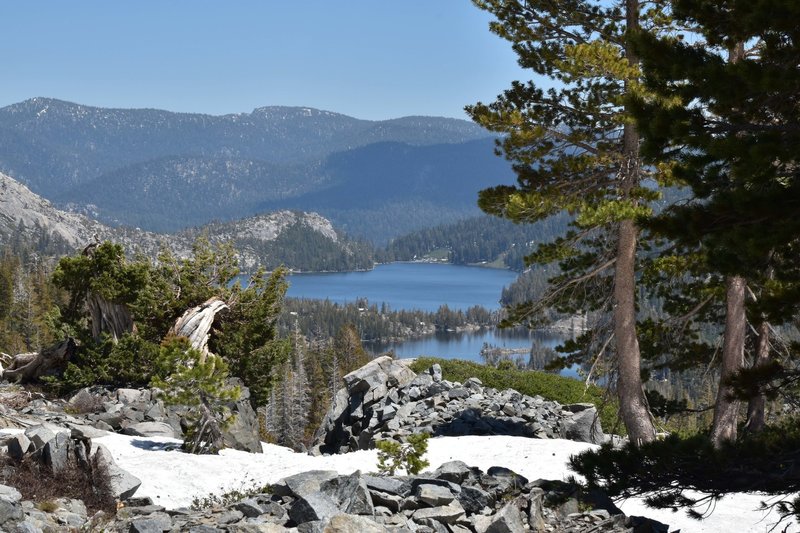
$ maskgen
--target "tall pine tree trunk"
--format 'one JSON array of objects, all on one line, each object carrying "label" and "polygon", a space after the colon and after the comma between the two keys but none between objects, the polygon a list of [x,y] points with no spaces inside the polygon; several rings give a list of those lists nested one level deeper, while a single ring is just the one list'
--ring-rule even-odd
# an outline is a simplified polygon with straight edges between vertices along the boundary
[{"label": "tall pine tree trunk", "polygon": [[621,416],[629,435],[630,441],[636,445],[652,441],[655,437],[655,430],[644,395],[641,377],[641,358],[636,329],[635,282],[634,273],[637,229],[633,221],[625,220],[620,223],[614,287],[614,331],[618,364],[617,390],[620,403]]},{"label": "tall pine tree trunk", "polygon": [[[619,223],[617,251],[614,279],[614,332],[618,365],[617,389],[621,414],[631,442],[637,445],[655,440],[655,430],[644,394],[641,376],[641,358],[636,329],[635,278],[635,266],[638,232],[638,228],[633,220],[627,219]],[[623,166],[620,172],[620,188],[624,197],[629,198],[634,187],[638,184],[640,172],[639,135],[634,124],[625,124],[623,135]],[[628,31],[633,31],[638,28],[638,0],[626,0],[626,14]],[[637,65],[639,61],[628,45],[626,53],[629,64]]]},{"label": "tall pine tree trunk", "polygon": [[[757,433],[762,431],[766,425],[766,394],[763,392],[759,392],[749,399],[747,419],[745,426],[745,431],[752,433]],[[756,328],[757,337],[756,344],[756,352],[752,367],[755,369],[762,367],[768,364],[770,360],[770,325],[763,313]],[[774,279],[774,269],[771,265],[767,267],[766,276],[767,281]],[[768,261],[772,262],[773,250],[768,255]]]},{"label": "tall pine tree trunk", "polygon": [[[721,373],[714,413],[711,435],[711,440],[715,447],[719,448],[723,442],[735,440],[737,436],[737,427],[740,402],[731,398],[732,390],[728,382],[735,373],[742,368],[744,361],[744,349],[746,330],[745,297],[746,287],[746,280],[740,276],[729,276],[726,280],[726,318],[724,336]],[[729,49],[728,58],[729,63],[736,63],[744,58],[744,42],[739,42]]]},{"label": "tall pine tree trunk", "polygon": [[[765,420],[766,416],[766,396],[762,391],[749,399],[747,421],[745,427],[746,432],[755,433],[762,431],[766,424]],[[756,368],[766,365],[769,361],[770,357],[770,346],[769,323],[762,319],[757,328],[757,334],[758,334],[755,359],[752,366]]]},{"label": "tall pine tree trunk", "polygon": [[740,402],[732,397],[733,390],[729,384],[729,379],[743,367],[746,326],[745,303],[746,281],[742,276],[728,276],[726,283],[726,316],[720,381],[715,405],[711,436],[712,443],[718,448],[726,441],[736,440],[737,434],[737,427]]}]

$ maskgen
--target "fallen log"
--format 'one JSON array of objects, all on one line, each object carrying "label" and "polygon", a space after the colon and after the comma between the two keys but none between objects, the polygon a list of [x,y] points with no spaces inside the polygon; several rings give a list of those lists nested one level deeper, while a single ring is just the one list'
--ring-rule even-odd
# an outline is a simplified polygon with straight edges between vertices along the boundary
[{"label": "fallen log", "polygon": [[76,351],[76,344],[73,338],[70,337],[54,345],[39,352],[24,353],[15,355],[9,366],[1,373],[4,379],[22,382],[34,381],[43,376],[56,374],[65,367]]}]

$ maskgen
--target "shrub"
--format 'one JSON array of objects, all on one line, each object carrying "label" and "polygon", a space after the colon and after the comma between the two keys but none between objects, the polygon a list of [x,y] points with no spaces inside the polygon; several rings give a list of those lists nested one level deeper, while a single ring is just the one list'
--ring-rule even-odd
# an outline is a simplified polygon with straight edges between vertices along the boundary
[{"label": "shrub", "polygon": [[376,446],[378,450],[378,469],[380,473],[392,476],[399,467],[403,467],[408,475],[416,475],[430,463],[421,457],[427,452],[429,434],[423,433],[410,435],[405,443],[392,440],[377,441]]},{"label": "shrub", "polygon": [[221,430],[226,428],[233,420],[233,416],[226,407],[226,402],[235,401],[240,397],[239,387],[227,385],[228,367],[222,358],[209,353],[205,355],[190,346],[188,339],[184,337],[172,337],[165,340],[162,345],[157,363],[158,373],[152,380],[152,386],[164,390],[163,401],[167,404],[188,406],[193,408],[193,415],[185,435],[184,448],[193,453],[216,453],[223,447]]},{"label": "shrub", "polygon": [[80,347],[74,361],[69,362],[62,377],[47,380],[59,391],[71,391],[94,385],[105,385],[113,388],[146,386],[153,376],[159,351],[158,345],[131,334],[125,334],[116,343],[109,337],[96,344],[88,344]]},{"label": "shrub", "polygon": [[52,500],[47,500],[36,503],[36,508],[44,512],[49,513],[55,512],[59,507],[57,503]]},{"label": "shrub", "polygon": [[604,445],[599,449],[586,451],[570,458],[570,468],[586,479],[589,488],[601,487],[612,498],[638,496],[644,496],[646,505],[657,508],[685,509],[689,516],[700,519],[706,516],[696,509],[709,513],[715,501],[732,492],[761,492],[772,496],[764,507],[775,507],[785,519],[792,515],[800,521],[800,471],[795,467],[800,461],[800,420],[790,418],[757,434],[749,434],[734,442],[726,442],[718,449],[713,446],[707,435],[700,434],[685,438],[675,435],[638,446],[628,444],[621,448]]},{"label": "shrub", "polygon": [[272,490],[270,485],[261,485],[251,478],[248,484],[243,481],[239,488],[231,489],[221,494],[217,494],[211,493],[204,497],[194,497],[192,501],[191,508],[198,511],[215,507],[227,507],[246,498],[257,495],[264,494],[270,494]]},{"label": "shrub", "polygon": [[53,506],[53,500],[60,498],[69,498],[82,500],[90,512],[103,511],[113,514],[116,510],[116,503],[108,471],[104,464],[93,460],[90,464],[81,466],[75,458],[71,456],[65,468],[57,474],[53,474],[52,470],[37,460],[28,457],[18,462],[8,457],[4,457],[4,466],[0,471],[0,478],[3,484],[17,488],[24,499],[34,501],[42,511]]}]

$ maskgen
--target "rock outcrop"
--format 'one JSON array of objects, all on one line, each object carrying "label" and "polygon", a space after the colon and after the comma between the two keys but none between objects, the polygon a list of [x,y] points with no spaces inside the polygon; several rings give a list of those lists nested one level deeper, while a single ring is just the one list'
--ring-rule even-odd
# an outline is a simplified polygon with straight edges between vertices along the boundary
[{"label": "rock outcrop", "polygon": [[[387,477],[360,474],[340,475],[331,471],[311,471],[291,476],[269,487],[268,491],[225,504],[213,504],[197,509],[184,508],[168,510],[146,499],[129,500],[113,519],[94,516],[91,522],[79,501],[59,500],[53,513],[44,513],[20,499],[19,493],[9,487],[0,486],[0,524],[13,532],[12,526],[23,524],[45,530],[46,525],[71,520],[73,526],[112,532],[257,532],[412,532],[515,533],[523,531],[544,532],[666,533],[669,529],[663,524],[641,517],[626,517],[604,494],[584,492],[579,486],[565,482],[538,480],[531,482],[508,469],[496,467],[485,472],[455,460],[425,475],[410,477]],[[37,531],[33,529],[16,529],[20,531]]]},{"label": "rock outcrop", "polygon": [[[113,391],[100,388],[80,390],[69,402],[74,405],[94,405],[99,407],[83,415],[89,424],[98,428],[132,435],[147,436],[163,436],[180,438],[186,428],[189,409],[184,406],[165,405],[156,389],[120,389]],[[250,404],[249,390],[238,380],[234,380],[241,390],[239,401],[229,403],[226,408],[236,416],[232,424],[223,431],[223,439],[226,447],[260,454],[262,450],[259,438],[257,416]]]},{"label": "rock outcrop", "polygon": [[471,378],[462,383],[443,380],[440,365],[435,365],[417,376],[403,363],[384,355],[344,377],[345,387],[339,390],[330,409],[315,436],[312,453],[341,453],[374,447],[376,440],[389,439],[401,440],[410,434],[424,432],[436,436],[489,435],[507,435],[537,438],[564,438],[585,442],[603,442],[604,438],[595,407],[591,404],[562,405],[542,398],[527,396],[511,389],[500,391],[484,386],[478,378]]},{"label": "rock outcrop", "polygon": [[[181,438],[186,427],[189,407],[165,405],[156,389],[124,389],[110,390],[100,387],[92,387],[79,390],[66,403],[42,399],[35,399],[13,413],[21,418],[39,420],[86,433],[90,437],[100,436],[108,432],[114,432],[145,437],[164,437]],[[231,383],[240,387],[241,393],[239,400],[228,404],[226,408],[236,416],[231,425],[223,431],[225,447],[261,454],[262,449],[259,437],[257,416],[250,404],[249,391],[237,378]],[[0,415],[4,411],[0,403]]]}]

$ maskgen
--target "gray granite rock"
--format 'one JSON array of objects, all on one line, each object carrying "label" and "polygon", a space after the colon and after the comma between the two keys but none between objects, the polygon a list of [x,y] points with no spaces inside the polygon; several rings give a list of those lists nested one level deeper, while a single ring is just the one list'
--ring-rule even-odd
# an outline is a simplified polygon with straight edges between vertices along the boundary
[{"label": "gray granite rock", "polygon": [[96,446],[96,450],[94,453],[95,460],[107,469],[110,477],[112,490],[117,499],[124,500],[132,496],[141,485],[141,480],[116,465],[110,452],[106,447],[101,444]]},{"label": "gray granite rock", "polygon": [[25,430],[24,434],[30,441],[34,449],[38,451],[42,449],[46,443],[55,438],[55,432],[41,424],[40,425],[32,426]]},{"label": "gray granite rock", "polygon": [[319,492],[316,492],[300,497],[292,503],[288,511],[289,516],[292,521],[299,525],[307,522],[316,521],[326,521],[338,514],[343,514],[333,499]]},{"label": "gray granite rock", "polygon": [[466,511],[471,514],[481,513],[486,510],[494,506],[495,497],[479,487],[473,486],[463,486],[458,496],[459,502]]},{"label": "gray granite rock", "polygon": [[374,509],[371,497],[365,481],[361,478],[361,473],[358,471],[349,476],[340,476],[322,483],[320,489],[321,492],[332,498],[336,502],[339,509],[348,514],[365,515],[374,515]]},{"label": "gray granite rock", "polygon": [[232,507],[240,512],[247,517],[256,517],[265,513],[265,509],[255,498],[247,498],[232,505]]},{"label": "gray granite rock", "polygon": [[131,523],[129,532],[133,533],[161,533],[172,530],[172,520],[168,514],[162,512],[158,512],[149,515],[146,517],[134,519]]},{"label": "gray granite rock", "polygon": [[338,477],[337,471],[317,470],[312,470],[287,477],[271,486],[273,493],[279,496],[285,496],[300,497],[319,492],[322,484],[327,481]]},{"label": "gray granite rock", "polygon": [[445,506],[427,507],[418,509],[413,513],[411,518],[416,522],[429,519],[437,521],[446,524],[454,524],[465,517],[465,511],[458,502],[453,502]]},{"label": "gray granite rock", "polygon": [[130,389],[121,388],[123,389],[117,389],[116,394],[116,399],[120,402],[127,405],[129,404],[144,403],[148,402],[150,399],[150,390]]},{"label": "gray granite rock", "polygon": [[451,503],[456,498],[448,487],[424,483],[416,487],[415,496],[423,503],[431,507],[447,505]]},{"label": "gray granite rock", "polygon": [[69,424],[70,432],[71,437],[84,438],[90,438],[90,439],[103,437],[113,430],[110,426],[104,427],[97,426],[97,424],[105,424],[99,421],[93,426],[85,424]]},{"label": "gray granite rock", "polygon": [[59,432],[49,441],[45,444],[42,450],[42,460],[51,470],[56,475],[64,471],[68,465],[70,444],[71,442],[70,437],[65,433]]},{"label": "gray granite rock", "polygon": [[434,472],[434,477],[459,484],[471,474],[471,468],[462,461],[449,461],[439,466]]},{"label": "gray granite rock", "polygon": [[516,501],[512,501],[505,505],[498,511],[494,515],[491,521],[486,529],[486,533],[517,533],[524,530],[523,516]]},{"label": "gray granite rock", "polygon": [[[581,442],[598,443],[604,442],[605,438],[600,422],[596,408],[590,404],[573,404],[570,409],[572,415],[565,418],[561,433],[562,438]],[[584,409],[577,410],[573,410],[577,406],[582,406]]]},{"label": "gray granite rock", "polygon": [[324,532],[335,533],[387,533],[393,531],[369,518],[363,516],[349,515],[335,515],[328,521],[323,530]]},{"label": "gray granite rock", "polygon": [[16,460],[21,460],[25,454],[29,452],[32,446],[30,439],[24,434],[16,434],[8,442],[8,452],[10,456]]},{"label": "gray granite rock", "polygon": [[10,529],[10,525],[22,519],[23,517],[23,510],[21,502],[22,497],[19,491],[15,488],[4,485],[0,485],[0,530],[5,529]]}]

